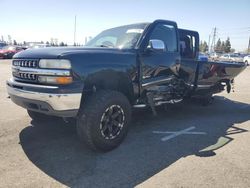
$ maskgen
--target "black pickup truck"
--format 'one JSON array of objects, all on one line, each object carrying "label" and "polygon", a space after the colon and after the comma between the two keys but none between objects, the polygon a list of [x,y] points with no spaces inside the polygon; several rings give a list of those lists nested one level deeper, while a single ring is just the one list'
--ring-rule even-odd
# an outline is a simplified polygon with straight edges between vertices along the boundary
[{"label": "black pickup truck", "polygon": [[155,106],[163,104],[180,102],[184,99],[192,97],[199,97],[205,101],[209,101],[213,94],[226,90],[230,93],[232,80],[247,67],[244,63],[234,62],[207,62],[198,60],[199,38],[198,32],[178,28],[176,22],[164,20],[157,20],[152,23],[144,23],[128,25],[105,30],[94,38],[84,47],[64,48],[50,48],[26,50],[15,55],[12,64],[12,71],[13,77],[7,81],[7,90],[13,102],[27,109],[30,116],[33,120],[41,120],[50,116],[56,116],[65,118],[75,118],[79,138],[92,149],[102,151],[112,150],[120,144],[127,134],[131,115],[131,107],[149,106],[156,115]]}]

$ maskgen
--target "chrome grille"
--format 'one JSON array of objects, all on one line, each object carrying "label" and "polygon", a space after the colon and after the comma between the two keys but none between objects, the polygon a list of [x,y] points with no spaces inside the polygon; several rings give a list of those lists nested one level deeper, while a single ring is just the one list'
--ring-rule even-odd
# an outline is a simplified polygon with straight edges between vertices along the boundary
[{"label": "chrome grille", "polygon": [[38,81],[37,80],[37,75],[32,73],[24,73],[20,71],[20,68],[23,68],[29,70],[33,69],[38,67],[39,60],[33,59],[26,59],[20,60],[14,59],[12,62],[13,67],[12,68],[12,75],[17,79],[21,81],[21,80],[29,82],[29,81],[34,82]]},{"label": "chrome grille", "polygon": [[38,83],[38,78],[41,76],[70,76],[71,74],[70,70],[66,70],[62,69],[61,70],[55,69],[51,69],[39,68],[39,60],[33,59],[28,59],[24,60],[14,59],[12,63],[12,74],[15,80],[21,82],[34,83]]},{"label": "chrome grille", "polygon": [[23,73],[17,73],[13,72],[13,76],[17,78],[29,81],[36,81],[37,77],[35,74]]},{"label": "chrome grille", "polygon": [[13,60],[13,66],[24,67],[30,68],[34,68],[38,67],[38,60]]}]

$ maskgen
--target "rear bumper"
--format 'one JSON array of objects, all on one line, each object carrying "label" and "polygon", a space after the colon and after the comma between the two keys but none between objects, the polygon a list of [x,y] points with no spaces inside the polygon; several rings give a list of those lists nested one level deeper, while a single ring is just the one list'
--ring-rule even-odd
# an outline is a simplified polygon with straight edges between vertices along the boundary
[{"label": "rear bumper", "polygon": [[[77,114],[80,107],[81,100],[82,96],[82,93],[67,93],[59,94],[55,93],[37,92],[31,91],[26,88],[27,84],[16,82],[14,80],[10,79],[7,83],[7,90],[10,97],[13,102],[18,105],[29,110],[35,111],[46,114],[51,115],[63,117],[75,117]],[[46,86],[33,85],[35,87],[43,87],[46,92]],[[33,84],[29,84],[29,87],[32,87],[32,85]],[[51,89],[50,85],[48,87]]]}]

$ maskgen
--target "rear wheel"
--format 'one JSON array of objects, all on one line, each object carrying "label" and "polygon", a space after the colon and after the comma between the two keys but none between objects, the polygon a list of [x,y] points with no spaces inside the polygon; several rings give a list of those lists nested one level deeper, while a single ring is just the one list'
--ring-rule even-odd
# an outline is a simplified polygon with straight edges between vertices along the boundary
[{"label": "rear wheel", "polygon": [[114,91],[103,90],[93,94],[83,104],[77,119],[77,132],[79,137],[81,141],[87,145],[90,149],[100,151],[109,151],[119,146],[124,139],[128,131],[129,124],[131,116],[131,107],[129,102],[127,98],[121,93]]}]

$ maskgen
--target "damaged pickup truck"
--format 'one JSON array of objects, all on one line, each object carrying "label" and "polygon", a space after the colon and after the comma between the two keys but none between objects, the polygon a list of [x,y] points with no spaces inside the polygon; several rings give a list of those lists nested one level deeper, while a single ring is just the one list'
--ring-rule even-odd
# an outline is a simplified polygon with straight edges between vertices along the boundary
[{"label": "damaged pickup truck", "polygon": [[186,98],[199,97],[205,102],[210,100],[213,94],[221,92],[225,89],[230,93],[232,80],[247,67],[244,63],[236,62],[206,62],[198,60],[199,38],[198,32],[178,28],[176,22],[164,20],[157,20],[152,23],[143,23],[123,26],[105,30],[90,41],[84,47],[64,48],[50,48],[26,50],[15,55],[12,64],[12,71],[13,77],[7,81],[7,89],[12,101],[26,109],[33,120],[39,120],[54,116],[76,119],[77,133],[82,142],[94,150],[107,151],[114,149],[123,141],[128,131],[132,107],[145,106],[151,107],[153,113],[156,114],[155,106],[179,102]]}]

